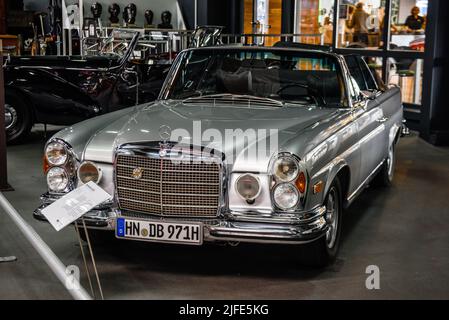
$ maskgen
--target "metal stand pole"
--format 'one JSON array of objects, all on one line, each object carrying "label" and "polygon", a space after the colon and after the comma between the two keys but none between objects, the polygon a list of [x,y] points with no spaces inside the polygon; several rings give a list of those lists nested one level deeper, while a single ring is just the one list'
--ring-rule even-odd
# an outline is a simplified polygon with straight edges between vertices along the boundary
[{"label": "metal stand pole", "polygon": [[[86,226],[84,218],[81,218],[82,223],[88,246],[90,256],[92,265],[94,270],[94,273],[96,278],[97,284],[100,294],[101,299],[104,300],[104,297],[102,288],[99,276],[93,251],[89,236],[87,227]],[[90,270],[88,267],[87,260],[84,252],[83,245],[81,240],[79,228],[77,224],[77,222],[75,222],[75,227],[78,237],[81,253],[83,258],[88,280],[92,294],[95,298],[96,298],[91,279],[90,274]]]},{"label": "metal stand pole", "polygon": [[67,268],[51,250],[45,242],[40,237],[36,232],[21,216],[0,192],[0,208],[3,208],[5,212],[12,220],[29,242],[47,264],[56,276],[68,290],[75,300],[91,300],[91,298],[84,289],[84,288],[80,286],[70,289],[67,288],[67,283],[73,283],[73,277],[69,276],[67,272]]},{"label": "metal stand pole", "polygon": [[5,112],[4,107],[5,103],[4,90],[3,67],[3,56],[0,50],[0,190],[3,191],[12,190],[11,186],[7,183],[7,168],[6,145],[6,141],[5,120],[5,115],[4,117]]},{"label": "metal stand pole", "polygon": [[75,222],[74,224],[78,239],[82,256],[83,258],[85,268],[88,279],[89,284],[92,296],[96,299],[95,293],[93,287],[90,275],[90,271],[88,267],[86,257],[84,252],[83,245],[80,235],[80,232],[77,223]]},{"label": "metal stand pole", "polygon": [[[6,147],[6,133],[4,129],[5,127],[5,119],[3,115],[5,114],[4,105],[5,105],[4,94],[3,64],[3,54],[0,49],[0,190],[10,190],[12,189],[7,182],[7,170]],[[10,256],[8,257],[0,257],[0,263],[11,262],[18,260],[15,256]]]}]

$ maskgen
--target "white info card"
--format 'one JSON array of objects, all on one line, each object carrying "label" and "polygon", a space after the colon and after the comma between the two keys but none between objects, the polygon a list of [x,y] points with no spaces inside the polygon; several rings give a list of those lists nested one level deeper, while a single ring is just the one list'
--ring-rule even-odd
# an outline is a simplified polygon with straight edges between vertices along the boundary
[{"label": "white info card", "polygon": [[88,182],[88,183],[77,188],[48,206],[42,210],[42,213],[56,230],[59,231],[76,220],[95,207],[112,198],[111,196],[94,182]]}]

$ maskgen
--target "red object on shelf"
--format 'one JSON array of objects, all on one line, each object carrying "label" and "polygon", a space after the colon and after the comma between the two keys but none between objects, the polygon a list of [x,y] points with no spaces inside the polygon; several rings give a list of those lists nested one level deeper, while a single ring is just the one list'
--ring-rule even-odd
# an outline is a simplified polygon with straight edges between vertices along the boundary
[{"label": "red object on shelf", "polygon": [[425,39],[424,37],[412,41],[409,46],[410,46],[411,49],[419,51],[424,51],[425,43]]}]

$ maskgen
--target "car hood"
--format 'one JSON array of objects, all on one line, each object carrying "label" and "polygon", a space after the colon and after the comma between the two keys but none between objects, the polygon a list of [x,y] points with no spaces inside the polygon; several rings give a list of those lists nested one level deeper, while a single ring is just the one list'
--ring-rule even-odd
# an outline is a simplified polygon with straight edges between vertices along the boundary
[{"label": "car hood", "polygon": [[[160,101],[138,109],[129,115],[119,118],[96,133],[87,144],[84,151],[84,159],[108,163],[112,163],[115,149],[124,143],[139,143],[151,141],[161,141],[161,129],[169,128],[172,133],[172,137],[182,137],[184,142],[189,141],[195,145],[208,145],[225,154],[227,160],[231,163],[238,163],[239,155],[252,144],[267,141],[267,145],[271,146],[265,161],[269,161],[272,152],[283,148],[284,144],[301,131],[312,126],[336,113],[334,109],[287,105],[283,107],[271,107],[255,108],[228,106],[192,105],[174,101]],[[237,133],[233,143],[228,143],[225,137],[234,130],[240,130],[244,132],[249,129],[257,134],[250,136]],[[199,143],[194,139],[196,130],[202,135],[210,134],[215,137],[221,136],[223,141],[212,141],[212,138],[203,136]],[[277,140],[277,150],[270,149],[273,145],[269,143],[270,137]],[[266,135],[260,134],[263,129]],[[249,164],[253,161],[244,161]]]}]

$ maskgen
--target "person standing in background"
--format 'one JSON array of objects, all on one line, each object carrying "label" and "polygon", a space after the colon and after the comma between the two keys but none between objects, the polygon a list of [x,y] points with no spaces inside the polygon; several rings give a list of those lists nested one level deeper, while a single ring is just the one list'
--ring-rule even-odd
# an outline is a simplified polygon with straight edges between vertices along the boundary
[{"label": "person standing in background", "polygon": [[424,17],[419,15],[420,11],[419,7],[415,6],[411,9],[411,15],[408,16],[405,22],[405,24],[410,32],[411,32],[422,29],[425,23],[425,21]]},{"label": "person standing in background", "polygon": [[333,24],[331,20],[330,21],[330,17],[326,16],[324,20],[323,26],[320,29],[320,33],[324,34],[323,35],[323,44],[326,45],[332,45],[333,29]]},{"label": "person standing in background", "polygon": [[354,30],[353,35],[353,42],[360,42],[368,45],[368,35],[367,20],[370,16],[364,9],[364,3],[360,2],[356,4],[356,8],[354,12],[350,18],[346,23],[347,27]]}]

